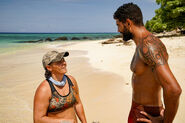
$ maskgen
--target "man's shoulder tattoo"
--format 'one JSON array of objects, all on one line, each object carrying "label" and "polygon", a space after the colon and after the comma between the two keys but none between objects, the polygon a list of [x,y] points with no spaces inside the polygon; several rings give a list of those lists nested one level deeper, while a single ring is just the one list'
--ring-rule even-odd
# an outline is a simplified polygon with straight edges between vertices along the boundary
[{"label": "man's shoulder tattoo", "polygon": [[155,67],[157,66],[166,64],[167,60],[167,53],[166,49],[164,45],[159,39],[152,35],[148,35],[148,36],[142,39],[141,44],[139,49],[141,54],[142,54],[144,62],[149,65],[151,66],[155,66]]}]

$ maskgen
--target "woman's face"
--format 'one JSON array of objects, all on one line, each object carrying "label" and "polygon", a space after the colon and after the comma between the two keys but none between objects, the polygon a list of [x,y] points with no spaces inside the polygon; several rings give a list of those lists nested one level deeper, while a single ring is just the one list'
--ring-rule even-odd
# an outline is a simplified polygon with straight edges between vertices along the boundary
[{"label": "woman's face", "polygon": [[66,66],[67,66],[66,62],[64,58],[62,58],[61,61],[51,63],[50,65],[50,69],[51,73],[56,74],[65,74],[67,71]]}]

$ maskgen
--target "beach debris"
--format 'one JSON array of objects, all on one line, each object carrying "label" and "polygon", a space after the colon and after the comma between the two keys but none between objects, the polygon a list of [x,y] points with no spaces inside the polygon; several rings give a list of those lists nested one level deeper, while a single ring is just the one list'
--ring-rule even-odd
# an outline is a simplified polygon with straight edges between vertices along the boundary
[{"label": "beach debris", "polygon": [[153,33],[156,37],[160,38],[167,37],[173,37],[184,36],[185,32],[185,31],[181,30],[183,31],[179,31],[173,30],[174,31],[166,32],[165,31],[161,33]]},{"label": "beach debris", "polygon": [[185,30],[183,30],[179,33],[184,34],[185,34]]},{"label": "beach debris", "polygon": [[108,44],[119,43],[123,43],[123,40],[120,38],[110,38],[112,39],[108,39],[107,41],[102,42],[102,44]]},{"label": "beach debris", "polygon": [[134,40],[125,41],[124,42],[122,38],[110,38],[112,39],[108,39],[107,41],[102,42],[102,44],[109,44],[120,43],[122,43],[115,46],[121,46],[121,44],[128,46],[132,45],[132,41]]}]

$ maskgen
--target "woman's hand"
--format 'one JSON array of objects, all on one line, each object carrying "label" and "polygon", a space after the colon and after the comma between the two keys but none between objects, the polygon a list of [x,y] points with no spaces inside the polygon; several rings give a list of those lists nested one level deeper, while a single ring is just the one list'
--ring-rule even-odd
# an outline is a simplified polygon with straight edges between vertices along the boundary
[{"label": "woman's hand", "polygon": [[[146,123],[163,123],[164,109],[161,110],[161,112],[160,112],[160,116],[157,117],[154,117],[150,115],[143,111],[139,112],[145,116],[146,116],[147,118],[139,118],[136,120],[140,122],[146,122]],[[148,119],[147,119],[148,118]]]}]

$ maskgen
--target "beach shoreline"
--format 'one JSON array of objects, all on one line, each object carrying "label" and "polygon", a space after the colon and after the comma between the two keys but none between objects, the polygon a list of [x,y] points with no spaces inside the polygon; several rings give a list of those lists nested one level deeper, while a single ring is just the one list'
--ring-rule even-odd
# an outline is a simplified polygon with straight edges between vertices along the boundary
[{"label": "beach shoreline", "polygon": [[[0,55],[0,95],[1,96],[0,103],[0,122],[11,122],[20,123],[24,122],[33,123],[33,100],[35,91],[38,86],[44,79],[44,70],[41,61],[43,55],[49,50],[69,51],[70,55],[66,59],[68,66],[68,73],[76,78],[80,90],[80,94],[85,110],[88,122],[111,123],[127,122],[127,119],[131,104],[131,98],[132,94],[131,81],[132,72],[130,70],[130,64],[135,48],[134,44],[126,46],[121,43],[111,44],[102,44],[103,40],[96,41],[87,41],[64,44],[47,43],[40,46],[27,49],[14,53]],[[184,74],[185,66],[182,65],[185,63],[185,36],[180,36],[182,37],[160,38],[166,46],[169,54],[169,64],[175,76],[184,91],[185,88],[184,82],[185,80]],[[179,108],[174,123],[183,123],[183,117],[185,114],[185,96],[183,91],[182,93]]]}]

